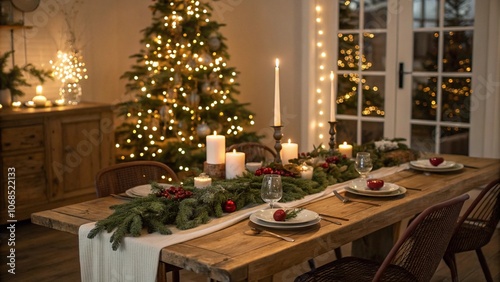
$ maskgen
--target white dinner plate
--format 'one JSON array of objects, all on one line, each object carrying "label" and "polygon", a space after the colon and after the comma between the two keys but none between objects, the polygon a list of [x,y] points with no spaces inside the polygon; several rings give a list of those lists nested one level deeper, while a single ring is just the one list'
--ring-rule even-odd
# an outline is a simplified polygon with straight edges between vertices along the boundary
[{"label": "white dinner plate", "polygon": [[278,208],[272,209],[266,209],[260,210],[254,213],[255,217],[260,220],[263,221],[279,225],[283,225],[300,224],[307,223],[318,219],[319,215],[315,212],[305,209],[301,210],[296,217],[289,219],[285,221],[275,221],[273,217],[275,212]]},{"label": "white dinner plate", "polygon": [[378,190],[372,190],[367,187],[366,180],[361,179],[357,179],[352,181],[351,182],[349,188],[356,191],[368,194],[389,194],[399,190],[400,187],[397,185],[392,183],[384,182],[384,186]]},{"label": "white dinner plate", "polygon": [[428,172],[451,172],[460,170],[464,168],[464,165],[460,163],[454,163],[456,164],[452,167],[448,168],[441,168],[437,167],[427,168],[416,166],[414,166],[410,161],[410,168],[421,171]]},{"label": "white dinner plate", "polygon": [[[140,185],[129,189],[125,191],[126,195],[130,196],[131,197],[145,197],[152,193],[151,188],[151,184],[146,184],[144,185]],[[158,183],[158,185],[160,185],[163,187],[168,187],[172,186],[170,184],[166,184]]]},{"label": "white dinner plate", "polygon": [[359,195],[373,197],[392,197],[402,195],[406,193],[407,189],[401,186],[397,186],[399,187],[399,189],[390,193],[384,194],[378,194],[368,193],[360,191],[358,191],[348,187],[345,188],[347,192],[348,192]]},{"label": "white dinner plate", "polygon": [[451,161],[443,161],[442,163],[437,166],[432,165],[429,160],[430,159],[419,159],[421,160],[411,161],[410,163],[412,166],[421,168],[430,169],[446,169],[453,168],[456,164],[455,162]]},{"label": "white dinner plate", "polygon": [[263,221],[257,218],[255,214],[256,213],[254,213],[250,215],[250,221],[260,226],[279,229],[294,229],[312,226],[315,225],[321,221],[321,218],[319,217],[316,219],[308,222],[295,224],[279,224]]}]

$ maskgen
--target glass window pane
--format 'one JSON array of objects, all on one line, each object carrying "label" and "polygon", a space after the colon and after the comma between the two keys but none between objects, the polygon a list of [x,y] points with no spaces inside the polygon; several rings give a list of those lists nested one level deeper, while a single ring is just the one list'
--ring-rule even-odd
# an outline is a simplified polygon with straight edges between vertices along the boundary
[{"label": "glass window pane", "polygon": [[359,23],[360,11],[360,5],[359,0],[339,0],[339,29],[358,29],[360,25]]},{"label": "glass window pane", "polygon": [[448,77],[443,77],[442,88],[442,121],[449,121],[466,123],[470,123],[470,109],[471,87],[471,78],[469,77],[452,78]]},{"label": "glass window pane", "polygon": [[439,26],[439,0],[414,0],[413,5],[414,27],[416,28],[431,27],[435,27]]},{"label": "glass window pane", "polygon": [[451,154],[468,155],[469,149],[469,129],[464,128],[452,127],[441,127],[440,149],[440,153],[447,154]]},{"label": "glass window pane", "polygon": [[364,46],[362,64],[362,70],[381,71],[385,71],[386,49],[386,33],[374,33],[364,32]]},{"label": "glass window pane", "polygon": [[472,71],[473,31],[450,31],[444,34],[443,72],[470,72]]},{"label": "glass window pane", "polygon": [[349,144],[353,144],[357,143],[357,121],[353,120],[338,120],[338,123],[336,129],[337,129],[336,138],[337,145],[344,143],[342,142],[346,142]]},{"label": "glass window pane", "polygon": [[364,12],[364,29],[385,29],[387,26],[387,1],[365,1]]},{"label": "glass window pane", "polygon": [[339,76],[338,84],[337,105],[337,109],[339,114],[352,115],[357,115],[358,95],[358,85],[359,79],[358,75],[350,73],[352,74],[344,74]]},{"label": "glass window pane", "polygon": [[417,125],[413,124],[411,127],[411,148],[421,152],[435,152],[435,126],[421,125]]},{"label": "glass window pane", "polygon": [[362,114],[364,116],[372,116],[383,117],[385,114],[385,110],[384,106],[385,98],[384,96],[385,92],[385,76],[364,76],[362,80],[363,105]]},{"label": "glass window pane", "polygon": [[412,119],[428,120],[432,120],[436,121],[437,109],[437,77],[413,77],[412,94]]},{"label": "glass window pane", "polygon": [[363,121],[362,124],[362,144],[383,139],[384,137],[383,130],[384,132],[384,126],[383,122],[373,122]]},{"label": "glass window pane", "polygon": [[413,60],[414,58],[413,67],[413,71],[437,71],[438,67],[439,33],[437,32],[414,32],[414,37]]},{"label": "glass window pane", "polygon": [[360,57],[359,34],[346,34],[338,33],[339,41],[338,68],[340,70],[358,70],[359,55]]},{"label": "glass window pane", "polygon": [[444,22],[445,26],[473,26],[474,24],[475,4],[475,0],[447,0],[445,3],[445,9]]}]

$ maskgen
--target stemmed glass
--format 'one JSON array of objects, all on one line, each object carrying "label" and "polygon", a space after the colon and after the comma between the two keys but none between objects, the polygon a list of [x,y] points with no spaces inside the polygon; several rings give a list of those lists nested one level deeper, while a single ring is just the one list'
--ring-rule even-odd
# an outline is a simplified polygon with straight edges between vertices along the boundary
[{"label": "stemmed glass", "polygon": [[281,176],[276,174],[265,174],[263,180],[261,190],[261,198],[266,202],[270,204],[270,208],[272,209],[274,205],[274,201],[275,202],[279,201],[282,197],[282,193],[283,195]]},{"label": "stemmed glass", "polygon": [[358,152],[356,155],[355,164],[355,168],[356,170],[360,175],[362,179],[366,180],[370,171],[372,170],[373,166],[370,156],[370,153],[366,152]]}]

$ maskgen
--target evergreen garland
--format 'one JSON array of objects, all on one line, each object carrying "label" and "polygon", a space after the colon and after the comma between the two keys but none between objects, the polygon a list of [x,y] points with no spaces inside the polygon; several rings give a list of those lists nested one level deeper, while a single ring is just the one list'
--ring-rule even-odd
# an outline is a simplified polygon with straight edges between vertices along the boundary
[{"label": "evergreen garland", "polygon": [[[202,189],[194,188],[194,178],[186,178],[182,185],[183,190],[189,191],[190,198],[167,198],[159,196],[158,190],[160,186],[152,182],[152,194],[143,198],[135,198],[128,202],[123,204],[112,206],[114,213],[107,218],[97,222],[96,226],[88,233],[88,238],[93,238],[103,231],[112,232],[111,241],[113,250],[118,249],[125,236],[140,236],[144,227],[149,233],[172,234],[171,230],[166,225],[172,225],[182,230],[190,229],[206,223],[212,218],[218,218],[224,215],[223,204],[230,199],[234,201],[238,210],[251,206],[264,203],[261,197],[261,186],[264,175],[255,175],[247,172],[241,177],[229,180],[214,180],[211,186]],[[356,178],[358,174],[354,167],[354,161],[336,153],[329,155],[318,147],[310,153],[305,154],[292,162],[314,164],[313,176],[311,180],[296,177],[282,176],[283,197],[279,202],[289,202],[301,199],[308,195],[319,193],[328,186]],[[400,145],[393,151],[376,151],[374,144],[370,144],[360,149],[370,149],[379,169],[384,164],[388,166],[396,165],[395,161],[385,163],[381,160],[388,160],[384,156],[395,151],[414,153],[413,151]],[[270,164],[276,169],[276,164]]]},{"label": "evergreen garland", "polygon": [[[98,221],[95,227],[88,233],[88,238],[93,238],[103,231],[112,232],[111,240],[113,251],[118,249],[124,237],[128,235],[135,237],[141,236],[141,232],[145,227],[148,233],[157,232],[161,234],[171,234],[171,230],[166,225],[173,225],[182,230],[193,228],[206,223],[213,217],[221,217],[224,213],[222,207],[227,200],[232,199],[236,204],[238,210],[248,206],[265,203],[260,197],[260,192],[263,176],[256,176],[247,172],[243,177],[230,180],[217,180],[213,182],[212,186],[201,189],[194,188],[193,178],[188,178],[183,185],[184,189],[192,192],[194,196],[181,200],[169,199],[152,194],[146,197],[133,199],[126,203],[112,206],[114,213],[105,219]],[[282,203],[300,199],[307,195],[323,191],[330,184],[324,170],[318,169],[314,174],[313,181],[300,178],[282,177],[283,193]]]}]

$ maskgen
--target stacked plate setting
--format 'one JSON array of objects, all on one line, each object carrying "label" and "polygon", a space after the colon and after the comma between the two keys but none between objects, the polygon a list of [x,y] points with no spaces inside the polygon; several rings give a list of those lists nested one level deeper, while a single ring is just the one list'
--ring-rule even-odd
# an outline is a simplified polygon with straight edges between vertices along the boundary
[{"label": "stacked plate setting", "polygon": [[250,215],[250,221],[260,226],[279,229],[290,229],[301,228],[311,226],[316,224],[320,222],[321,220],[320,216],[315,212],[305,209],[300,211],[295,218],[288,219],[285,221],[275,221],[273,216],[277,208],[267,209],[260,210]]},{"label": "stacked plate setting", "polygon": [[372,190],[367,187],[366,180],[360,179],[356,179],[351,182],[349,186],[345,188],[347,192],[355,194],[364,196],[379,197],[389,197],[398,196],[406,193],[406,188],[392,183],[385,182],[383,187],[378,190]]},{"label": "stacked plate setting", "polygon": [[410,167],[417,170],[431,172],[448,172],[455,171],[463,169],[463,164],[458,163],[451,161],[444,161],[440,164],[437,166],[432,165],[429,160],[430,159],[419,159],[421,160],[411,161],[410,163]]}]

